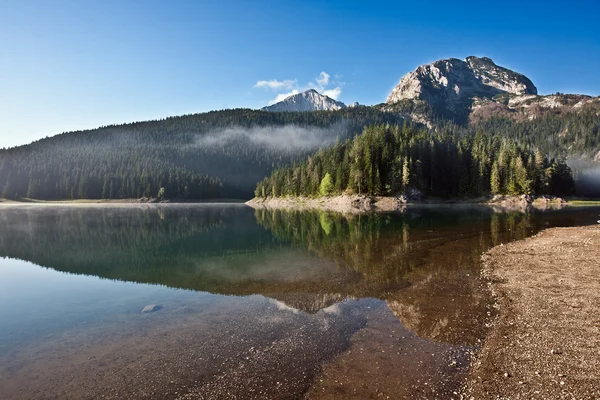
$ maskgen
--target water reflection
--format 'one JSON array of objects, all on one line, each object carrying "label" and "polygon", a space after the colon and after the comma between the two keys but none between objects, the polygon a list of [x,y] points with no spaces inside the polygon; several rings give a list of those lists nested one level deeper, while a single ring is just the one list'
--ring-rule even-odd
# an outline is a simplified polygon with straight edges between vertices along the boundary
[{"label": "water reflection", "polygon": [[587,223],[593,212],[559,212],[543,214],[519,213],[496,213],[484,208],[416,208],[400,213],[360,215],[350,216],[328,212],[281,210],[251,210],[243,206],[225,207],[221,206],[151,207],[43,209],[39,207],[4,209],[0,212],[0,256],[24,260],[59,271],[133,282],[159,284],[171,287],[237,295],[262,294],[295,309],[313,313],[347,298],[376,298],[385,301],[402,323],[422,336],[450,343],[474,344],[481,333],[481,320],[489,313],[487,292],[481,288],[478,261],[482,252],[494,245],[526,237],[547,226]]},{"label": "water reflection", "polygon": [[[116,207],[22,207],[0,208],[0,257],[0,306],[0,397],[43,398],[33,393],[53,393],[62,398],[96,398],[99,393],[112,398],[173,397],[188,393],[193,398],[214,398],[226,393],[249,398],[251,389],[256,396],[297,397],[307,392],[317,399],[319,392],[313,382],[323,363],[339,357],[324,373],[331,378],[323,383],[345,380],[356,385],[345,393],[333,382],[329,388],[349,398],[357,387],[371,387],[374,379],[392,395],[402,397],[427,376],[432,386],[452,392],[466,362],[464,350],[482,338],[484,323],[491,315],[489,294],[479,275],[480,254],[493,245],[529,236],[544,227],[592,223],[597,220],[597,210],[544,213],[496,213],[484,208],[411,208],[399,213],[348,216],[334,213],[311,211],[253,210],[242,205],[157,205]],[[378,369],[403,372],[403,385],[385,375]],[[129,379],[119,371],[135,372],[134,364],[143,366],[143,377]],[[143,306],[158,303],[164,307],[156,313],[140,314]],[[353,377],[347,371],[363,371]],[[68,376],[76,376],[77,380],[66,382]],[[255,382],[250,390],[244,382]]]}]

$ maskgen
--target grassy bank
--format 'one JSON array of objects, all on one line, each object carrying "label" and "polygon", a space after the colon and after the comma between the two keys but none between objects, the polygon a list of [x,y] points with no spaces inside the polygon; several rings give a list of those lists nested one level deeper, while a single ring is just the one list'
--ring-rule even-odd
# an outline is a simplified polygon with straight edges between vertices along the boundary
[{"label": "grassy bank", "polygon": [[568,205],[571,206],[583,207],[586,206],[600,206],[600,200],[568,200]]}]

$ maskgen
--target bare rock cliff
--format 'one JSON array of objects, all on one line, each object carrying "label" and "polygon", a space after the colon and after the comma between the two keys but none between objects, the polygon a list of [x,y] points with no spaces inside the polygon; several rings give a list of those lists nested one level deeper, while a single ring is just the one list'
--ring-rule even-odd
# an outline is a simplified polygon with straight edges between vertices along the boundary
[{"label": "bare rock cliff", "polygon": [[387,103],[391,104],[404,100],[423,100],[433,104],[443,103],[446,107],[452,109],[470,102],[474,98],[491,98],[499,94],[507,93],[521,95],[528,94],[533,95],[537,94],[537,88],[528,78],[521,74],[497,65],[490,59],[486,57],[479,58],[472,56],[463,60],[453,58],[437,61],[433,63],[419,66],[416,70],[405,75],[387,98]]}]

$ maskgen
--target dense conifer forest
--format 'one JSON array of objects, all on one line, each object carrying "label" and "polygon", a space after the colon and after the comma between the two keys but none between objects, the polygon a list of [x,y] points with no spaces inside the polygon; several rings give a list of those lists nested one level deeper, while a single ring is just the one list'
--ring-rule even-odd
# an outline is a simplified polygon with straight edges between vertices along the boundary
[{"label": "dense conifer forest", "polygon": [[494,115],[475,121],[471,125],[472,129],[482,130],[487,133],[508,138],[521,145],[532,149],[536,149],[552,157],[565,157],[572,156],[578,158],[582,155],[592,157],[600,151],[600,110],[595,107],[587,107],[578,112],[562,112],[555,110],[546,111],[536,115],[529,111],[536,118],[515,119],[503,114]]},{"label": "dense conifer forest", "polygon": [[[544,112],[534,119],[515,120],[503,115],[495,115],[475,121],[466,126],[439,119],[430,130],[404,124],[407,110],[364,106],[333,111],[301,112],[271,112],[243,109],[217,111],[66,133],[40,140],[28,145],[0,150],[0,198],[69,199],[128,198],[195,199],[233,198],[252,198],[257,182],[277,171],[258,186],[258,195],[304,194],[316,195],[322,180],[328,172],[333,194],[349,189],[355,193],[388,194],[415,188],[428,195],[445,196],[471,196],[486,193],[543,193],[568,194],[571,190],[568,169],[561,160],[569,156],[591,160],[600,148],[600,120],[596,109],[567,113]],[[364,138],[349,142],[369,125]],[[585,175],[575,170],[575,176],[585,180]]]},{"label": "dense conifer forest", "polygon": [[256,197],[304,196],[320,196],[342,194],[390,195],[415,192],[428,196],[453,197],[471,197],[489,194],[549,194],[563,196],[573,194],[574,184],[570,168],[562,161],[550,159],[539,151],[532,151],[502,136],[486,135],[480,131],[472,135],[445,129],[436,132],[419,129],[406,124],[401,127],[397,125],[373,125],[365,128],[362,134],[318,152],[306,161],[286,168],[279,169],[258,184],[255,193]]}]

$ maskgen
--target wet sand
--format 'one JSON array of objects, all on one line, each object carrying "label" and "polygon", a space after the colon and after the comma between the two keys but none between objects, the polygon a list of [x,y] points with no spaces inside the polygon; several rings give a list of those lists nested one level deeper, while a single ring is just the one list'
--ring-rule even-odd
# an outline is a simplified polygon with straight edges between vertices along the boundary
[{"label": "wet sand", "polygon": [[499,316],[492,328],[470,374],[465,391],[465,398],[484,399],[600,399],[600,226],[569,228],[552,228],[525,240],[494,248],[483,256],[484,268],[496,297]]}]

